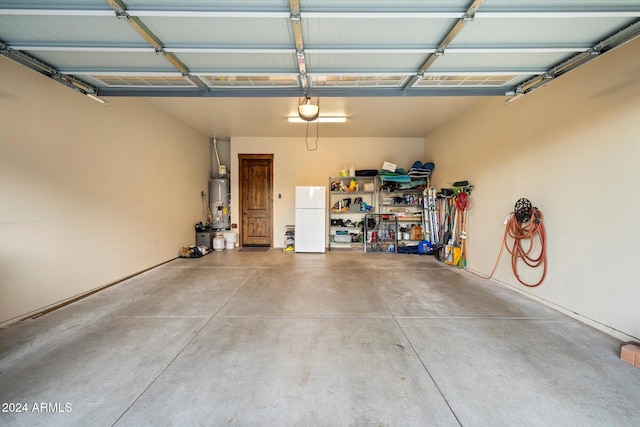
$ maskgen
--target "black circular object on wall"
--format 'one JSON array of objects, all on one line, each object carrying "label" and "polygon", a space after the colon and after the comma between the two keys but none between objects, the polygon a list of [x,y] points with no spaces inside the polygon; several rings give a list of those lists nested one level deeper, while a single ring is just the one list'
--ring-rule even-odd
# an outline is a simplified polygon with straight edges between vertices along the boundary
[{"label": "black circular object on wall", "polygon": [[532,205],[530,201],[525,198],[520,198],[516,203],[514,207],[514,213],[517,220],[521,223],[526,223],[531,219],[532,215]]}]

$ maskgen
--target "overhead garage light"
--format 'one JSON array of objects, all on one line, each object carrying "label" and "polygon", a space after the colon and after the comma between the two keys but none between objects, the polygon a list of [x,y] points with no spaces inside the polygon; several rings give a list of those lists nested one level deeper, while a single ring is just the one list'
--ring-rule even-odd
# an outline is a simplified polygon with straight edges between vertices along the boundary
[{"label": "overhead garage light", "polygon": [[347,121],[347,117],[341,116],[337,116],[335,117],[319,117],[314,120],[305,120],[299,117],[288,117],[288,121],[291,123],[306,123],[310,122],[331,123],[344,123]]},{"label": "overhead garage light", "polygon": [[317,119],[319,115],[319,101],[314,105],[311,101],[311,97],[305,97],[304,101],[300,104],[299,104],[298,108],[299,118],[305,121],[313,121]]}]

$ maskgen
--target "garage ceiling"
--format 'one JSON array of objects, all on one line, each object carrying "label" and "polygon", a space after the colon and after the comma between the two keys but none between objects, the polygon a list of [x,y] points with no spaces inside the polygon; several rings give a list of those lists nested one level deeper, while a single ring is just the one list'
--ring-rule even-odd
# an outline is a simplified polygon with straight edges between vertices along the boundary
[{"label": "garage ceiling", "polygon": [[474,0],[374,0],[256,0],[234,1],[208,0],[65,0],[0,0],[0,53],[82,93],[94,96],[182,97],[199,98],[294,97],[294,109],[299,97],[375,97],[522,96],[575,68],[640,35],[640,2],[636,0]]}]

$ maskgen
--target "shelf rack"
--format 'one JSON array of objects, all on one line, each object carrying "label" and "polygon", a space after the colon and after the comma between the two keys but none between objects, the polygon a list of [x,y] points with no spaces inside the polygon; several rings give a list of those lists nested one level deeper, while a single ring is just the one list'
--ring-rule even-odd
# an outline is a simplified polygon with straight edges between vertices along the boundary
[{"label": "shelf rack", "polygon": [[363,225],[365,215],[376,210],[378,184],[376,176],[369,177],[361,176],[340,176],[329,178],[329,200],[328,250],[361,248],[364,242]]}]

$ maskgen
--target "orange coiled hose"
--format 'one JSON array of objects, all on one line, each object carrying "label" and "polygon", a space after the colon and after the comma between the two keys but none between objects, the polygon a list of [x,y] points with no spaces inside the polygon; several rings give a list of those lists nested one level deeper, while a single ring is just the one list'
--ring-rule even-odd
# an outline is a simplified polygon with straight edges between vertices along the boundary
[{"label": "orange coiled hose", "polygon": [[[484,276],[469,270],[465,269],[472,274],[483,279],[491,279],[497,268],[503,249],[506,248],[511,255],[511,263],[514,274],[519,282],[524,285],[530,287],[535,287],[540,285],[545,279],[547,270],[546,253],[546,233],[543,222],[543,216],[541,211],[537,208],[533,206],[531,220],[526,223],[520,222],[516,217],[515,212],[511,212],[507,220],[501,247],[493,269],[489,276]],[[543,269],[542,276],[539,281],[534,284],[525,283],[520,277],[518,273],[517,267],[519,259],[529,267],[536,268],[542,265]],[[540,253],[536,256],[532,256],[534,245],[534,241],[537,236],[540,243]],[[525,251],[524,247],[524,241],[529,240],[529,246]],[[512,247],[508,246],[508,238],[513,239]]]},{"label": "orange coiled hose", "polygon": [[[526,223],[521,223],[512,212],[509,218],[503,239],[503,245],[511,255],[511,263],[514,274],[519,282],[524,285],[530,287],[535,287],[540,285],[545,279],[547,270],[546,255],[546,234],[543,222],[543,216],[541,212],[538,208],[533,207],[531,220]],[[530,284],[523,281],[518,274],[518,262],[519,260],[531,268],[543,267],[543,272],[539,281],[534,284]],[[536,236],[540,243],[540,249],[537,255],[534,254],[534,243]],[[514,240],[510,248],[507,243],[507,236]],[[528,246],[525,250],[525,244],[528,240]]]}]

